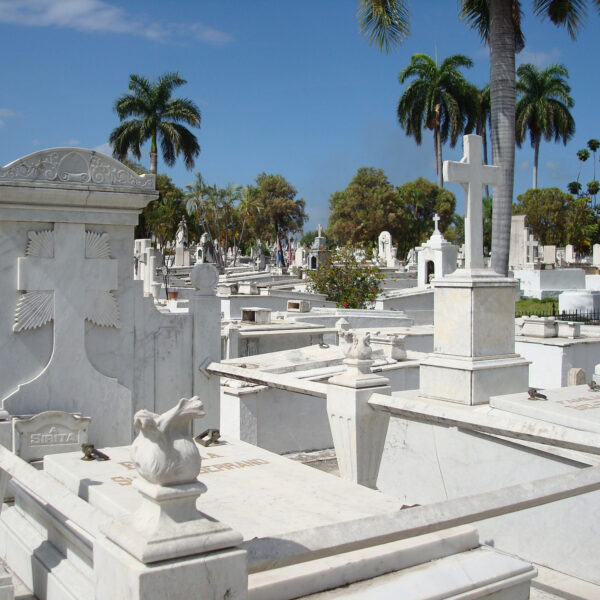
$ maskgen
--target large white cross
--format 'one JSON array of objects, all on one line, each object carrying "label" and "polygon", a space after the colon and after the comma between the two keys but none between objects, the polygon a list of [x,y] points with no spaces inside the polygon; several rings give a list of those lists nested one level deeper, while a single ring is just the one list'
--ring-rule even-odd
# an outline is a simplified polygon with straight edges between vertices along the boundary
[{"label": "large white cross", "polygon": [[483,252],[482,194],[483,185],[495,185],[499,182],[501,167],[484,165],[482,158],[482,136],[472,135],[464,135],[464,156],[461,162],[444,161],[443,170],[444,179],[449,182],[460,182],[466,194],[465,219],[465,269],[484,269]]},{"label": "large white cross", "polygon": [[117,267],[118,260],[112,259],[96,258],[90,259],[86,258],[86,233],[84,224],[56,223],[54,227],[54,258],[27,256],[18,258],[18,289],[24,291],[52,291],[54,296],[54,346],[50,363],[60,362],[62,366],[68,365],[75,370],[87,358],[85,348],[85,317],[87,305],[86,294],[87,290],[102,291],[116,290],[118,286]]},{"label": "large white cross", "polygon": [[434,232],[439,232],[439,228],[438,226],[440,219],[439,215],[436,213],[435,213],[433,218],[434,224],[435,229]]}]

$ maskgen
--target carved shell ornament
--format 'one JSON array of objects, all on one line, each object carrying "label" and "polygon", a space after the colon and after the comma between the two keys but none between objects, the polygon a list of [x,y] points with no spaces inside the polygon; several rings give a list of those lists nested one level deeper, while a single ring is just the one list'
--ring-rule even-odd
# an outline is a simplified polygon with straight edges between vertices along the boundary
[{"label": "carved shell ornament", "polygon": [[[13,328],[15,332],[42,327],[54,318],[54,299],[52,290],[25,290],[19,297],[16,307]],[[84,318],[98,326],[120,328],[120,316],[117,300],[112,291],[92,290],[85,290],[86,297]],[[42,231],[29,231],[25,257],[54,258],[54,230],[44,230]],[[110,252],[109,235],[104,233],[85,231],[85,259],[110,259]]]},{"label": "carved shell ornament", "polygon": [[205,416],[202,403],[198,396],[190,398],[181,398],[174,407],[160,415],[144,409],[137,412],[134,417],[134,426],[140,430],[131,447],[131,457],[140,476],[151,483],[164,486],[181,484],[196,480],[201,468],[201,458],[197,447],[190,434],[190,421]]}]

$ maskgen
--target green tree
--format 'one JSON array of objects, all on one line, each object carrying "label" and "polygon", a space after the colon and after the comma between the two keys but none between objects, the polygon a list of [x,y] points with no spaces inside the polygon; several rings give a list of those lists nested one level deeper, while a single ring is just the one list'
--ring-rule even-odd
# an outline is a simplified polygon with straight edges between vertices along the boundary
[{"label": "green tree", "polygon": [[409,65],[403,69],[399,75],[399,84],[404,84],[408,79],[412,79],[399,100],[397,110],[397,118],[407,135],[414,137],[417,144],[422,143],[422,128],[425,127],[433,132],[436,166],[439,186],[443,187],[442,158],[442,144],[449,142],[453,148],[462,132],[469,133],[473,130],[477,116],[477,110],[471,88],[459,69],[472,67],[473,63],[471,59],[463,55],[452,55],[445,59],[439,67],[433,59],[425,54],[414,54]]},{"label": "green tree", "polygon": [[526,214],[526,224],[531,230],[536,239],[543,245],[552,245],[563,246],[570,243],[574,245],[578,251],[583,251],[589,244],[589,225],[595,223],[596,219],[590,207],[586,198],[576,198],[563,192],[557,188],[542,188],[538,189],[531,189],[518,196],[518,200],[513,209],[515,214]]},{"label": "green tree", "polygon": [[[492,127],[492,153],[495,165],[501,166],[500,182],[494,189],[493,219],[492,268],[499,273],[506,274],[508,270],[511,212],[514,178],[515,128],[515,54],[524,47],[524,39],[521,27],[522,9],[519,0],[460,0],[461,18],[478,31],[490,49],[490,80]],[[538,16],[550,19],[556,26],[565,26],[573,40],[580,28],[586,15],[586,3],[582,0],[533,0],[534,11]],[[600,9],[600,0],[591,0],[591,4]]]},{"label": "green tree", "polygon": [[196,136],[182,123],[199,128],[201,118],[199,109],[192,100],[185,98],[170,98],[174,89],[186,83],[176,72],[163,74],[155,82],[136,74],[130,75],[129,86],[130,93],[124,94],[115,101],[114,108],[121,122],[110,134],[109,140],[113,147],[113,156],[121,161],[130,153],[139,160],[141,159],[141,145],[151,139],[150,158],[150,173],[157,173],[157,145],[160,141],[162,158],[167,166],[174,166],[177,157],[181,154],[187,169],[191,170],[194,166],[195,159],[201,151]]},{"label": "green tree", "polygon": [[439,229],[444,233],[452,221],[456,204],[456,200],[454,194],[423,178],[419,177],[412,182],[408,182],[397,188],[400,209],[403,214],[409,216],[407,231],[396,237],[399,257],[405,256],[410,249],[423,243],[430,237],[434,229],[433,217],[436,213],[440,216]]},{"label": "green tree", "polygon": [[367,303],[374,301],[381,289],[381,282],[384,277],[378,268],[367,265],[357,260],[354,255],[353,248],[345,247],[325,258],[317,269],[307,272],[309,280],[309,287],[313,292],[325,294],[328,300],[336,302],[338,307],[351,308],[365,308]]},{"label": "green tree", "polygon": [[587,143],[589,150],[593,152],[594,156],[593,162],[593,166],[594,180],[596,180],[596,153],[597,151],[600,147],[600,141],[597,139],[590,139]]},{"label": "green tree", "polygon": [[253,234],[256,238],[277,240],[288,235],[301,230],[307,218],[304,199],[296,199],[297,189],[281,175],[261,173],[256,178],[255,194],[256,216],[253,222]]},{"label": "green tree", "polygon": [[388,180],[383,170],[370,167],[361,167],[345,189],[332,194],[329,201],[330,212],[327,230],[334,242],[341,246],[350,245],[357,246],[376,242],[381,231],[388,230],[394,239],[398,239],[408,231],[409,217],[404,213],[396,189]]},{"label": "green tree", "polygon": [[555,142],[562,140],[564,146],[571,139],[575,131],[575,122],[569,110],[574,105],[569,86],[566,82],[568,71],[564,65],[554,64],[540,72],[533,64],[521,64],[517,70],[518,80],[516,86],[518,97],[516,105],[516,142],[520,148],[528,133],[534,153],[533,176],[533,189],[537,188],[539,155],[539,149],[542,138],[549,142],[553,137]]},{"label": "green tree", "polygon": [[174,241],[181,217],[186,217],[189,226],[188,231],[192,240],[196,237],[196,231],[186,210],[183,190],[174,184],[169,176],[160,173],[156,177],[156,188],[159,193],[159,198],[149,203],[142,213],[145,228],[144,237],[155,237],[160,247],[164,252],[168,244]]}]

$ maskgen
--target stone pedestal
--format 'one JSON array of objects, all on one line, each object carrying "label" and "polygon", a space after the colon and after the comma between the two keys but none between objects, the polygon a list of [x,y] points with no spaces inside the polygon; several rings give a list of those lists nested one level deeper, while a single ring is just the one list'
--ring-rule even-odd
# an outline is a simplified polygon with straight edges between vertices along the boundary
[{"label": "stone pedestal", "polygon": [[118,518],[102,528],[102,532],[112,541],[139,561],[145,564],[174,559],[236,546],[242,542],[241,535],[218,521],[210,520],[196,509],[196,501],[200,495],[206,491],[206,486],[198,481],[169,486],[161,486],[147,482],[140,477],[132,482],[140,493],[142,500],[140,507],[135,513]]},{"label": "stone pedestal", "polygon": [[389,414],[376,411],[367,403],[372,393],[390,394],[389,379],[371,373],[370,368],[374,361],[370,360],[348,358],[343,361],[348,367],[347,371],[330,379],[327,394],[327,410],[341,478],[375,489],[389,421]]},{"label": "stone pedestal", "polygon": [[528,386],[528,362],[514,352],[514,301],[517,282],[513,279],[503,277],[487,269],[461,270],[434,283],[435,304],[434,315],[434,352],[421,363],[420,380],[421,395],[470,405],[487,403],[490,396],[526,391]]}]

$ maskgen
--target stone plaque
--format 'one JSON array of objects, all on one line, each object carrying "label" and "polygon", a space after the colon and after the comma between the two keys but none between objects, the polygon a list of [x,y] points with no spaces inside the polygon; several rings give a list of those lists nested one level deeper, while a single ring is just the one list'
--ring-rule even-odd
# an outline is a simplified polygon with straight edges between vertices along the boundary
[{"label": "stone plaque", "polygon": [[46,455],[80,450],[81,444],[87,443],[90,418],[61,411],[47,411],[36,415],[30,418],[16,418],[12,420],[13,446],[13,452],[26,461],[40,460]]}]

